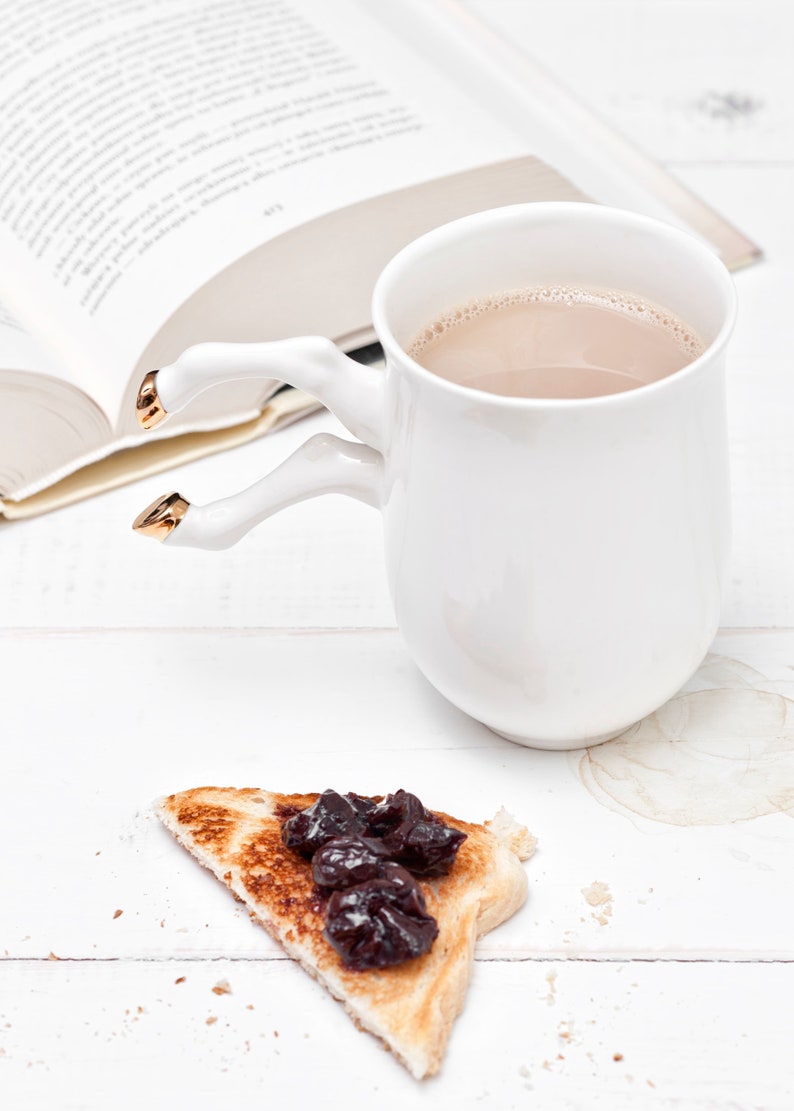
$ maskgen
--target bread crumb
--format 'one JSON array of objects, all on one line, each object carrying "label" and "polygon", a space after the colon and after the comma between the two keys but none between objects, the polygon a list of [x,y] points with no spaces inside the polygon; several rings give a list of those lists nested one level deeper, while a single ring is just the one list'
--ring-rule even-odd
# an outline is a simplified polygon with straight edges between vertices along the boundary
[{"label": "bread crumb", "polygon": [[614,1054],[613,1055],[613,1061],[618,1062],[622,1061],[623,1057],[622,1053],[616,1053]]},{"label": "bread crumb", "polygon": [[212,987],[213,994],[220,995],[231,993],[231,988],[227,980],[222,980]]},{"label": "bread crumb", "polygon": [[588,887],[580,890],[589,905],[595,909],[590,917],[600,925],[607,925],[612,915],[612,896],[608,884],[599,881],[595,881]]},{"label": "bread crumb", "polygon": [[549,985],[549,990],[546,999],[547,1005],[553,1005],[555,1002],[557,972],[551,971],[546,974],[546,980]]},{"label": "bread crumb", "polygon": [[113,915],[114,920],[118,918],[123,914],[123,910],[121,909],[116,909]]},{"label": "bread crumb", "polygon": [[562,1040],[570,1042],[573,1037],[574,1031],[574,1024],[573,1019],[567,1019],[560,1022],[558,1026],[558,1037]]},{"label": "bread crumb", "polygon": [[503,806],[492,819],[484,823],[485,827],[507,846],[514,853],[523,861],[529,859],[535,852],[537,845],[537,838],[533,835],[512,816]]},{"label": "bread crumb", "polygon": [[180,984],[185,982],[186,981],[186,977],[184,976],[180,976],[175,980],[175,984]]},{"label": "bread crumb", "polygon": [[212,1025],[216,1023],[217,1021],[217,1017],[215,1016],[208,1016],[205,1021],[207,1025]]},{"label": "bread crumb", "polygon": [[49,954],[47,959],[50,960],[54,961],[58,961],[62,958],[59,957],[51,951]]},{"label": "bread crumb", "polygon": [[608,885],[599,881],[595,881],[587,888],[582,889],[582,893],[589,905],[596,907],[605,905],[611,901],[611,896]]}]

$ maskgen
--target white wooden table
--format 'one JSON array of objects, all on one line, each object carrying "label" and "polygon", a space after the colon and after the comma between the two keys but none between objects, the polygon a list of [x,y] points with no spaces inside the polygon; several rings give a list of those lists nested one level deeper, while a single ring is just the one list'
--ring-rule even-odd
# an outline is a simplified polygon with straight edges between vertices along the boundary
[{"label": "white wooden table", "polygon": [[[504,742],[445,704],[413,668],[401,644],[386,591],[377,514],[350,500],[326,498],[291,509],[226,554],[169,551],[134,537],[128,527],[137,510],[169,486],[205,502],[255,480],[311,432],[338,427],[326,413],[243,450],[27,523],[0,527],[3,770],[0,785],[0,1100],[3,1111],[159,1107],[287,1106],[310,1095],[327,1105],[396,1107],[780,1109],[794,1108],[794,523],[794,375],[789,298],[794,297],[794,139],[790,69],[791,13],[786,0],[667,3],[662,0],[472,0],[472,6],[506,28],[605,115],[719,207],[767,250],[767,262],[737,276],[742,312],[731,355],[731,415],[736,541],[722,629],[707,662],[679,696],[625,740],[570,755],[534,752]],[[441,1076],[419,1085],[273,945],[222,888],[173,843],[149,812],[158,794],[206,783],[380,792],[406,786],[434,805],[476,821],[505,805],[539,837],[526,908],[478,947],[467,1008],[456,1025]]]}]

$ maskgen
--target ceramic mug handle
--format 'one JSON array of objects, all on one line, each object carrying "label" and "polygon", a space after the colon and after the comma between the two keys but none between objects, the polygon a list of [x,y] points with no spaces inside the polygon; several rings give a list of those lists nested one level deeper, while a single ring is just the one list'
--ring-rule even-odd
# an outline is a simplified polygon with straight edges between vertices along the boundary
[{"label": "ceramic mug handle", "polygon": [[377,507],[381,504],[384,375],[347,357],[329,340],[322,337],[301,337],[267,343],[205,343],[189,348],[174,363],[146,376],[140,389],[136,408],[140,425],[150,430],[207,388],[237,378],[277,378],[309,393],[328,407],[362,443],[357,444],[325,433],[312,437],[271,473],[241,493],[203,506],[193,505],[177,492],[159,498],[135,519],[133,530],[173,545],[217,550],[232,546],[258,523],[291,504],[326,493],[342,493]]}]

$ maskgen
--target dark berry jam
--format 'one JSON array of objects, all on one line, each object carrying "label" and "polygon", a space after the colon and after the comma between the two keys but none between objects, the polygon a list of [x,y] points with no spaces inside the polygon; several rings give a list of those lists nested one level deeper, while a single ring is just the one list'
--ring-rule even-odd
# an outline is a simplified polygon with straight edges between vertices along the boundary
[{"label": "dark berry jam", "polygon": [[311,807],[290,816],[282,825],[283,844],[311,859],[313,879],[319,888],[331,893],[327,904],[325,936],[348,968],[364,970],[396,964],[428,952],[438,932],[436,920],[427,912],[424,896],[413,875],[434,876],[448,874],[466,835],[445,825],[413,795],[401,789],[379,802],[357,795],[325,790]]},{"label": "dark berry jam", "polygon": [[363,831],[363,817],[360,809],[352,804],[348,797],[343,796],[332,790],[325,790],[313,805],[290,818],[282,825],[282,840],[287,847],[294,849],[305,855],[310,856],[332,838],[354,835]]},{"label": "dark berry jam", "polygon": [[315,883],[321,887],[338,890],[376,878],[380,875],[380,866],[388,857],[388,851],[381,841],[357,835],[352,837],[333,838],[315,852],[312,857],[312,872]]},{"label": "dark berry jam", "polygon": [[387,862],[382,865],[382,876],[333,893],[328,903],[325,936],[342,958],[347,967],[359,970],[387,967],[424,954],[429,950],[438,933],[437,921],[427,912],[423,893],[414,878],[398,864]]}]

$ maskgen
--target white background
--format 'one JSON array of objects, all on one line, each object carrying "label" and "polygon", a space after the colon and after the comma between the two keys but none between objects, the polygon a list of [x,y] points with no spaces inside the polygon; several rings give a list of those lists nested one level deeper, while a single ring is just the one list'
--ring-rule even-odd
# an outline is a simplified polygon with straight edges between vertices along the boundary
[{"label": "white background", "polygon": [[[794,981],[794,525],[794,371],[788,297],[794,290],[794,134],[790,67],[791,7],[782,0],[470,0],[469,6],[514,37],[570,88],[761,244],[767,260],[736,275],[741,314],[731,353],[730,414],[734,493],[734,554],[721,631],[707,663],[679,697],[626,741],[571,755],[533,752],[505,743],[445,704],[415,671],[399,640],[385,586],[378,514],[356,502],[330,497],[289,509],[226,554],[170,550],[134,537],[128,528],[137,511],[169,487],[203,503],[253,482],[312,432],[340,429],[322,414],[259,443],[29,522],[0,527],[3,762],[0,803],[0,1103],[7,1111],[154,1106],[228,1107],[236,1100],[271,1106],[309,1098],[348,1107],[352,1093],[376,1107],[778,1109],[794,1107],[790,1004]],[[298,790],[415,791],[432,805],[478,821],[504,804],[539,837],[526,907],[478,947],[471,990],[438,1079],[418,1084],[275,947],[219,885],[174,844],[149,813],[154,796],[204,783]]]}]

